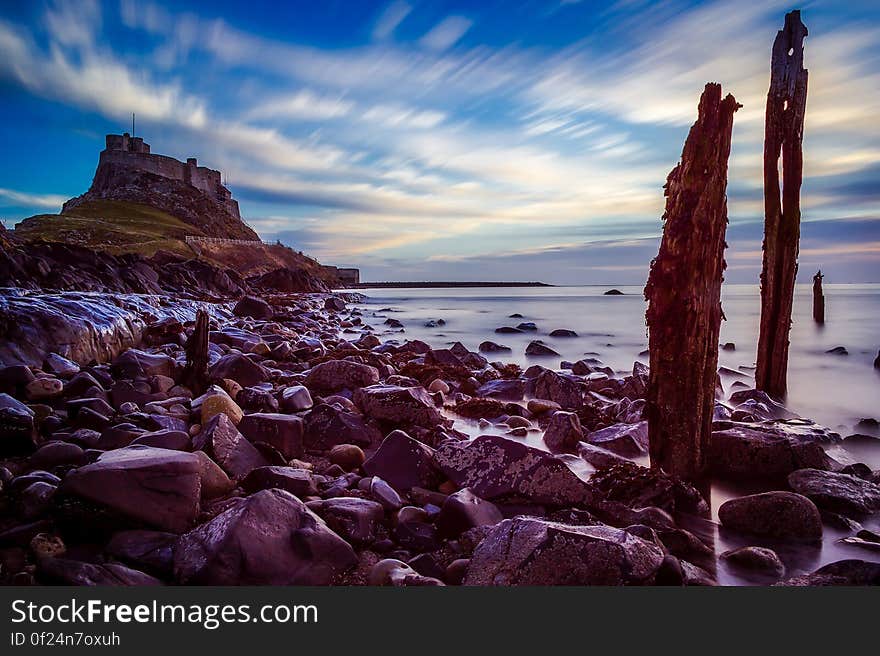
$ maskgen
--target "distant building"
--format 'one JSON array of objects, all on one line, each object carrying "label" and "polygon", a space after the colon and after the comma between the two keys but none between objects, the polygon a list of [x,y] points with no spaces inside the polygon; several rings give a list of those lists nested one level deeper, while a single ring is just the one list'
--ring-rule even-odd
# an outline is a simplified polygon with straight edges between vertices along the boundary
[{"label": "distant building", "polygon": [[346,286],[350,286],[359,284],[359,269],[355,268],[340,268],[330,265],[323,265],[324,271],[332,276],[334,276],[338,279],[340,283]]},{"label": "distant building", "polygon": [[213,198],[234,217],[241,219],[238,203],[232,197],[230,190],[222,184],[221,172],[198,165],[196,158],[188,158],[185,163],[169,156],[152,154],[149,145],[139,137],[132,137],[128,133],[106,135],[106,149],[100,153],[99,164],[120,164],[129,168],[143,171],[171,179],[187,183]]}]

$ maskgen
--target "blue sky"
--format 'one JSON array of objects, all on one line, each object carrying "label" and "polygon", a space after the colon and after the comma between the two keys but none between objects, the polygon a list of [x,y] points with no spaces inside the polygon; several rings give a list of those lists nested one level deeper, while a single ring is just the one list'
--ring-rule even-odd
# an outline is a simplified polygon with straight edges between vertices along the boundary
[{"label": "blue sky", "polygon": [[801,281],[821,265],[829,282],[880,281],[880,6],[875,2],[751,2],[531,1],[433,2],[413,0],[290,2],[152,2],[139,0],[0,2],[0,134],[6,155],[0,162],[0,213],[7,227],[34,213],[59,211],[60,203],[88,188],[105,133],[128,130],[131,111],[137,112],[137,131],[158,151],[223,170],[245,218],[265,239],[277,238],[326,262],[360,267],[364,279],[539,279],[556,283],[642,283],[657,247],[665,177],[677,161],[704,82],[717,80],[745,106],[736,114],[729,188],[728,281],[755,282],[760,264],[762,205],[761,172],[762,134],[770,48],[785,12],[798,6],[810,31],[804,59],[811,75],[805,136]]}]

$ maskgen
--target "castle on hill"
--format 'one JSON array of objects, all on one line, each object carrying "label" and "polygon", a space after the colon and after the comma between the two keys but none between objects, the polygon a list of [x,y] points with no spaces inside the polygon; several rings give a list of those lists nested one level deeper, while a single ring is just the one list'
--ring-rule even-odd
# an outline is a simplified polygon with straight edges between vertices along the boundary
[{"label": "castle on hill", "polygon": [[149,144],[140,137],[133,137],[128,133],[120,134],[108,134],[105,139],[106,147],[100,154],[99,164],[119,164],[129,169],[139,170],[188,184],[210,197],[234,217],[241,219],[238,202],[232,198],[231,191],[223,185],[220,172],[203,166],[199,166],[195,157],[188,158],[185,163],[169,156],[155,154],[151,153]]}]

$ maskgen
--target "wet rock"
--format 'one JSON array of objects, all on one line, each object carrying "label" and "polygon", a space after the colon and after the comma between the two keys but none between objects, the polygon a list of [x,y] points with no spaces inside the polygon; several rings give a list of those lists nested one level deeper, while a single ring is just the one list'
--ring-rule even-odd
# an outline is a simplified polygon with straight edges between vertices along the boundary
[{"label": "wet rock", "polygon": [[255,413],[244,416],[238,425],[238,430],[253,444],[264,443],[269,445],[275,449],[287,459],[299,458],[304,454],[303,437],[304,432],[302,419],[295,416],[273,413]]},{"label": "wet rock", "polygon": [[54,398],[62,394],[64,385],[60,379],[52,377],[41,377],[33,380],[25,386],[25,393],[28,399],[32,401],[39,401]]},{"label": "wet rock", "polygon": [[330,528],[349,542],[360,545],[374,541],[377,527],[384,519],[385,514],[383,506],[376,502],[360,498],[346,497],[339,497],[307,503],[307,506],[325,521]]},{"label": "wet rock", "polygon": [[327,391],[338,391],[344,389],[354,389],[379,383],[379,372],[375,367],[360,363],[344,360],[331,360],[317,365],[311,369],[306,378],[305,384],[310,389],[317,389]]},{"label": "wet rock", "polygon": [[717,474],[735,477],[752,478],[785,476],[798,469],[807,468],[830,469],[831,461],[819,443],[796,436],[748,427],[737,426],[723,430],[713,432],[710,440],[708,458],[711,470]]},{"label": "wet rock", "polygon": [[202,425],[206,424],[215,417],[221,414],[225,415],[233,424],[238,424],[244,415],[243,411],[225,391],[216,386],[212,386],[205,395],[193,401],[193,408],[200,408],[200,417]]},{"label": "wet rock", "polygon": [[578,335],[575,331],[567,329],[555,329],[549,333],[549,337],[566,337],[564,338],[573,337],[577,337]]},{"label": "wet rock", "polygon": [[368,584],[375,586],[391,586],[398,587],[421,586],[440,586],[444,585],[440,580],[420,574],[407,564],[397,559],[385,559],[376,563],[372,568],[369,575]]},{"label": "wet rock", "polygon": [[247,413],[277,413],[280,409],[279,403],[271,390],[258,387],[251,387],[240,390],[236,396],[236,401],[241,408]]},{"label": "wet rock", "polygon": [[746,403],[759,404],[767,409],[766,416],[760,417],[763,419],[778,419],[783,420],[796,419],[797,415],[789,410],[762,391],[754,389],[748,389],[735,392],[731,395],[729,400],[731,405],[736,406]]},{"label": "wet rock", "polygon": [[427,391],[420,387],[403,387],[391,385],[372,385],[355,391],[354,400],[367,416],[377,420],[382,420],[405,425],[415,425],[431,428],[443,423],[443,419]]},{"label": "wet rock", "polygon": [[435,451],[435,465],[460,488],[466,487],[479,497],[491,500],[507,497],[522,498],[533,502],[562,506],[578,506],[592,499],[592,489],[583,481],[560,459],[548,453],[498,435],[482,435],[470,442],[462,443],[445,442]]},{"label": "wet rock", "polygon": [[747,546],[723,552],[720,557],[730,565],[739,570],[744,570],[746,574],[755,575],[772,580],[780,580],[785,574],[785,566],[774,550],[768,548],[755,546]]},{"label": "wet rock", "polygon": [[562,409],[558,403],[549,400],[541,399],[530,399],[527,404],[527,408],[529,412],[535,415],[539,415],[548,412],[554,412]]},{"label": "wet rock", "polygon": [[584,460],[598,469],[604,469],[618,464],[631,462],[622,456],[597,446],[584,442],[580,442],[577,446],[578,455]]},{"label": "wet rock", "polygon": [[505,518],[500,510],[492,503],[476,496],[469,489],[465,488],[447,497],[436,519],[436,525],[439,532],[444,538],[456,538],[462,533],[478,526],[492,526],[501,522]]},{"label": "wet rock", "polygon": [[632,458],[648,453],[648,432],[647,421],[641,421],[635,424],[617,424],[589,433],[585,438],[586,442],[625,457]]},{"label": "wet rock", "polygon": [[610,296],[624,295],[624,293],[619,290],[615,289],[611,289],[606,291],[603,295]]},{"label": "wet rock", "polygon": [[50,558],[41,560],[38,567],[38,578],[45,583],[84,586],[144,586],[163,585],[159,579],[117,563],[108,563],[104,565],[100,565],[60,558]]},{"label": "wet rock", "polygon": [[487,398],[495,398],[507,400],[519,400],[523,398],[525,392],[526,382],[521,379],[516,379],[508,380],[501,379],[489,381],[476,390],[476,396]]},{"label": "wet rock", "polygon": [[286,412],[298,412],[310,409],[313,405],[313,401],[308,389],[304,386],[300,385],[293,386],[284,388],[281,392],[279,401],[281,409]]},{"label": "wet rock", "polygon": [[300,498],[318,495],[318,490],[314,475],[308,470],[291,467],[275,466],[263,466],[254,469],[242,480],[241,486],[246,492],[251,493],[266,489],[279,489],[284,490]]},{"label": "wet rock", "polygon": [[607,526],[573,526],[527,517],[518,517],[501,522],[492,529],[473,553],[464,585],[636,585],[652,583],[664,557],[663,551],[656,545],[625,531]]},{"label": "wet rock", "polygon": [[381,439],[381,433],[374,427],[368,424],[361,415],[339,409],[336,405],[320,404],[311,409],[305,417],[305,424],[304,443],[307,450],[325,451],[339,444],[352,444],[362,447],[368,447],[377,442]]},{"label": "wet rock", "polygon": [[202,500],[212,499],[226,495],[234,488],[234,484],[231,480],[218,464],[213,461],[207,454],[202,451],[195,451],[194,454],[199,460],[199,475],[201,483],[201,496]]},{"label": "wet rock", "polygon": [[358,559],[352,548],[296,497],[281,490],[265,490],[232,502],[229,509],[179,539],[174,548],[174,571],[176,580],[183,584],[210,585],[328,585],[337,574],[357,564]]},{"label": "wet rock", "polygon": [[71,471],[63,481],[62,490],[67,494],[72,494],[117,511],[128,517],[168,531],[179,532],[186,530],[195,520],[199,511],[200,483],[198,458],[189,453],[143,446],[133,446],[104,453],[95,462]]},{"label": "wet rock", "polygon": [[269,304],[262,299],[251,296],[246,296],[239,301],[233,308],[233,314],[240,317],[250,317],[256,319],[268,320],[274,316],[274,312]]},{"label": "wet rock", "polygon": [[192,445],[191,439],[188,433],[184,431],[172,430],[166,429],[142,434],[130,443],[166,449],[189,451]]},{"label": "wet rock", "polygon": [[399,522],[394,529],[394,535],[399,545],[406,550],[419,553],[437,550],[440,546],[436,528],[431,524],[426,522],[416,521],[410,521],[408,522]]},{"label": "wet rock", "polygon": [[377,476],[373,476],[369,484],[369,492],[371,496],[379,502],[382,506],[391,511],[400,509],[403,505],[400,494],[385,481]]},{"label": "wet rock", "polygon": [[80,371],[79,365],[69,359],[62,356],[57,353],[49,353],[46,357],[43,363],[43,371],[66,378],[71,377]]},{"label": "wet rock", "polygon": [[640,466],[630,462],[625,462],[597,472],[590,479],[590,484],[606,500],[622,503],[629,508],[656,508],[669,513],[680,512],[696,515],[708,514],[708,505],[698,490],[689,483],[668,475],[659,470]]},{"label": "wet rock", "polygon": [[177,534],[148,530],[128,530],[115,533],[110,540],[105,548],[105,552],[115,558],[144,571],[159,576],[165,577],[171,575],[173,567],[173,546],[178,538]]},{"label": "wet rock", "polygon": [[529,343],[525,350],[525,354],[531,356],[559,356],[560,354],[543,343],[539,340],[534,340]]},{"label": "wet rock", "polygon": [[484,341],[479,345],[478,350],[481,352],[488,353],[507,352],[511,351],[511,348],[506,346],[502,345],[489,341]]},{"label": "wet rock", "polygon": [[15,456],[28,454],[34,450],[37,437],[34,420],[34,412],[26,405],[6,393],[0,393],[0,456]]},{"label": "wet rock", "polygon": [[822,524],[819,512],[815,504],[805,496],[791,492],[775,491],[741,497],[727,501],[719,509],[719,519],[725,528],[753,534],[783,539],[817,542],[822,539]]},{"label": "wet rock", "polygon": [[345,310],[346,304],[340,297],[332,296],[325,299],[324,306],[325,310],[340,311]]},{"label": "wet rock", "polygon": [[583,433],[579,419],[577,415],[571,412],[560,411],[553,414],[544,434],[544,442],[551,451],[559,451],[570,450],[576,447],[578,443],[584,438]]},{"label": "wet rock", "polygon": [[352,444],[340,444],[333,447],[328,454],[328,458],[331,463],[339,466],[344,470],[348,472],[358,469],[365,461],[365,454],[361,448]]},{"label": "wet rock", "polygon": [[237,429],[230,419],[224,414],[218,414],[203,425],[202,431],[193,438],[193,444],[194,450],[204,450],[234,481],[242,478],[255,468],[269,465],[264,457]]},{"label": "wet rock", "polygon": [[583,404],[583,391],[575,381],[550,370],[545,370],[536,377],[534,385],[534,397],[555,402],[563,409],[577,409]]},{"label": "wet rock", "polygon": [[880,486],[856,476],[814,469],[801,469],[788,475],[788,483],[792,490],[809,498],[819,507],[832,512],[838,512],[848,516],[860,516],[869,514],[880,510]]},{"label": "wet rock", "polygon": [[843,346],[837,346],[824,352],[824,353],[841,356],[845,356],[849,355],[848,350]]},{"label": "wet rock", "polygon": [[83,450],[80,446],[70,443],[58,441],[53,441],[42,444],[32,455],[29,460],[29,465],[34,468],[41,469],[49,469],[56,466],[65,465],[79,466],[85,463],[85,455]]},{"label": "wet rock", "polygon": [[440,481],[440,477],[433,463],[434,449],[414,439],[404,432],[397,430],[390,433],[382,442],[377,452],[364,463],[364,470],[368,475],[377,476],[387,481],[396,489],[407,490],[413,487],[434,488]]},{"label": "wet rock", "polygon": [[735,351],[736,349],[735,343],[731,342],[727,342],[722,345],[722,350],[727,351]]},{"label": "wet rock", "polygon": [[872,586],[880,585],[880,563],[870,562],[854,559],[836,561],[824,566],[810,574],[794,577],[778,584],[788,586]]},{"label": "wet rock", "polygon": [[237,353],[231,353],[219,359],[209,370],[209,377],[214,381],[229,379],[233,380],[244,388],[254,386],[269,379],[267,370],[245,355]]},{"label": "wet rock", "polygon": [[48,510],[50,506],[51,500],[57,489],[55,485],[42,481],[38,481],[30,484],[19,493],[18,504],[20,516],[25,520],[32,520],[44,515]]},{"label": "wet rock", "polygon": [[503,326],[495,329],[495,333],[500,334],[516,334],[524,332],[520,329],[508,326]]}]

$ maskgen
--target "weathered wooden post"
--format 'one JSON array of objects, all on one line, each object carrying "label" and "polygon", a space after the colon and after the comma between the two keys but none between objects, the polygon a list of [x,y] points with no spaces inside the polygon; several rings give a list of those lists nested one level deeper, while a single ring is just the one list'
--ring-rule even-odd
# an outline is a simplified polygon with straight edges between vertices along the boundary
[{"label": "weathered wooden post", "polygon": [[813,317],[815,322],[819,324],[824,324],[825,318],[825,308],[824,295],[822,285],[822,280],[824,277],[820,269],[813,277]]},{"label": "weathered wooden post", "polygon": [[740,106],[731,94],[723,99],[720,84],[707,84],[700,100],[697,120],[689,132],[679,164],[669,174],[665,188],[666,202],[664,231],[658,255],[652,263],[645,294],[648,305],[646,317],[649,331],[650,368],[647,401],[651,466],[692,481],[699,481],[703,476],[713,413],[720,329],[722,314],[720,296],[723,277],[727,210],[726,195],[728,162],[734,113]]},{"label": "weathered wooden post", "polygon": [[195,394],[199,395],[205,392],[208,386],[208,366],[209,358],[208,354],[209,340],[209,316],[206,310],[198,309],[196,315],[196,320],[193,332],[185,344],[186,363],[182,378],[183,383]]},{"label": "weathered wooden post", "polygon": [[[762,308],[757,356],[756,387],[777,399],[784,400],[787,390],[787,368],[794,285],[797,271],[800,229],[800,194],[803,164],[802,146],[808,74],[803,67],[803,41],[808,33],[800,18],[800,12],[796,10],[786,14],[784,28],[777,33],[772,52],[770,86],[767,99],[765,123],[764,168],[765,229],[761,283]],[[779,153],[782,157],[782,190],[780,196]]]}]

